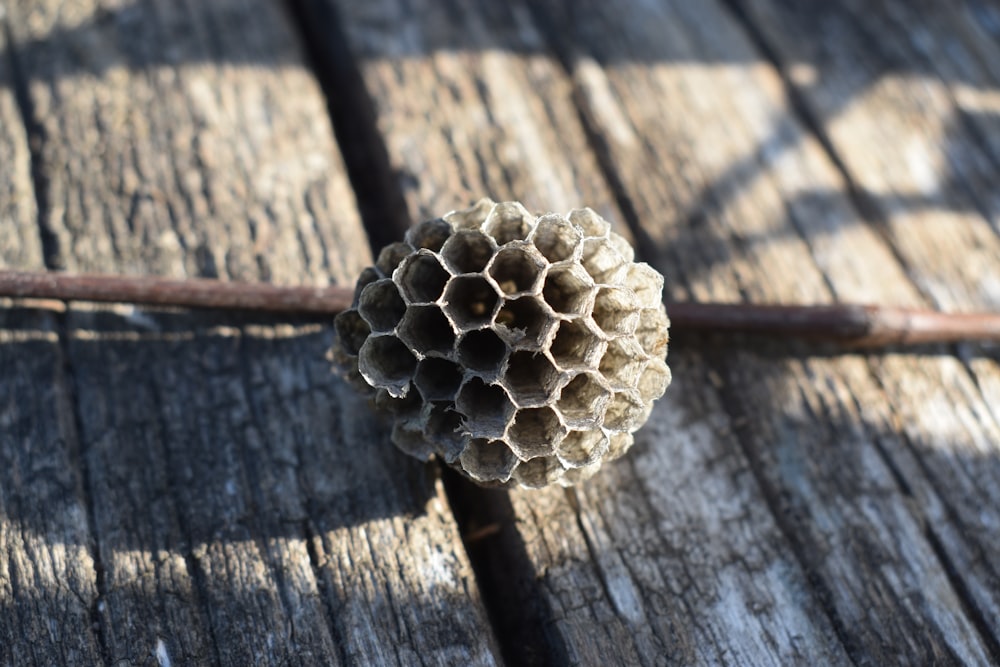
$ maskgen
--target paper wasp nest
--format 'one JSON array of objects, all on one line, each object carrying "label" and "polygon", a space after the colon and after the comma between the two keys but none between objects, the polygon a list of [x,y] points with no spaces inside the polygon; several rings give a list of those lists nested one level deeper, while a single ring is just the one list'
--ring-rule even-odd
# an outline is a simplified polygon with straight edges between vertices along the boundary
[{"label": "paper wasp nest", "polygon": [[404,242],[388,245],[358,280],[352,308],[337,316],[334,358],[355,383],[374,392],[376,405],[394,415],[392,439],[406,453],[427,461],[434,454],[480,484],[540,487],[556,482],[568,486],[591,476],[603,462],[620,457],[632,444],[632,433],[648,419],[652,402],[663,394],[672,377],[665,361],[669,324],[661,299],[663,277],[645,263],[633,263],[633,248],[591,209],[575,209],[566,216],[551,214],[535,217],[519,203],[482,200],[475,206],[413,227]]}]

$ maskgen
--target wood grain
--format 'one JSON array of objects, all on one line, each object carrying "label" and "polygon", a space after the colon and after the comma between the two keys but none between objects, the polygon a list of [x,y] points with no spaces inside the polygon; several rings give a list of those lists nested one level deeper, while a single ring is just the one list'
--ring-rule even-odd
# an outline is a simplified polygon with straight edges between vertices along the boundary
[{"label": "wood grain", "polygon": [[[199,664],[336,664],[370,659],[383,663],[493,663],[494,642],[453,521],[433,477],[394,452],[385,431],[345,385],[331,376],[325,358],[331,327],[117,307],[98,310],[73,306],[57,332],[64,343],[71,416],[79,431],[82,464],[75,467],[92,518],[95,555],[82,603],[94,612],[84,626],[67,614],[65,631],[86,640],[95,635],[104,662]],[[276,5],[230,1],[194,5],[140,0],[116,3],[8,3],[7,18],[24,84],[42,230],[50,266],[85,271],[262,280],[291,284],[349,283],[371,257],[319,87],[306,66],[289,17]],[[26,515],[25,531],[45,541],[45,524]],[[26,663],[68,662],[41,650]],[[39,581],[40,597],[65,584]],[[24,600],[12,598],[18,614],[31,614]]]},{"label": "wood grain", "polygon": [[[609,661],[633,664],[731,662],[747,664],[815,663],[846,664],[849,660],[816,592],[810,586],[733,436],[733,427],[707,381],[699,355],[686,351],[675,363],[675,384],[656,412],[632,457],[611,466],[578,491],[511,492],[514,535],[504,529],[489,543],[509,554],[493,560],[523,563],[532,571],[505,575],[490,569],[485,576],[511,577],[494,587],[521,589],[497,603],[498,624],[517,627],[516,615],[533,613],[545,632],[527,635],[535,644],[512,639],[507,658],[516,662],[553,660],[577,665]],[[369,89],[390,162],[414,218],[435,214],[456,205],[441,193],[463,192],[526,200],[529,208],[560,211],[586,203],[623,220],[579,119],[569,82],[526,8],[501,9],[493,3],[465,3],[449,12],[431,3],[386,2],[336,3],[347,39]],[[645,140],[636,132],[625,139],[641,150]],[[670,211],[660,211],[656,219],[670,220]],[[649,103],[662,103],[659,90]],[[502,182],[490,174],[507,174]]]},{"label": "wood grain", "polygon": [[[835,298],[909,304],[920,298],[897,248],[886,243],[852,207],[842,179],[817,140],[803,131],[785,100],[779,78],[759,58],[743,28],[718,5],[669,3],[658,12],[644,7],[556,14],[561,5],[549,3],[551,21],[569,26],[563,46],[584,100],[585,117],[608,148],[607,163],[657,249],[652,255],[662,270],[680,273],[690,294],[761,301],[825,301]],[[988,485],[951,485],[942,479],[970,465],[964,438],[993,443],[997,426],[958,360],[944,356],[919,360],[895,354],[868,365],[859,357],[783,359],[740,348],[723,351],[711,365],[718,374],[723,403],[737,425],[737,436],[773,510],[853,661],[988,662],[997,644],[978,610],[968,608],[970,588],[989,600],[997,590],[992,573],[970,554],[990,552],[993,538],[956,523],[943,508],[977,498],[980,505],[992,503]],[[909,243],[935,247],[938,257],[928,267],[960,266],[970,272],[982,247],[942,246],[932,239],[943,227],[912,223],[905,234]],[[869,165],[883,159],[875,179],[900,171],[889,166],[884,145],[865,150],[855,144],[852,158]],[[912,390],[929,377],[939,387],[933,427],[914,418],[929,406],[929,396]],[[641,148],[618,140],[620,124],[607,121],[618,113],[644,141]],[[909,464],[912,449],[932,453],[933,471]],[[939,278],[943,290],[967,290],[960,272]],[[782,32],[810,45],[821,41],[800,25]],[[899,436],[902,420],[886,420],[890,414],[908,414],[905,440]],[[987,228],[972,232],[985,244],[993,237]],[[636,22],[646,26],[648,39],[637,38]],[[975,465],[993,467],[993,454]],[[857,123],[874,122],[859,110]],[[582,38],[600,32],[600,41]],[[611,94],[594,95],[603,85]],[[683,250],[697,247],[701,257]]]}]

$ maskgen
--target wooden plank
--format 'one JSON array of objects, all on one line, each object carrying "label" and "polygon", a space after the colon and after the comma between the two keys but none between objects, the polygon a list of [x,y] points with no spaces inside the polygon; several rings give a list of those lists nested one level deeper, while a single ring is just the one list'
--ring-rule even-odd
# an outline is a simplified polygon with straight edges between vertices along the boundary
[{"label": "wooden plank", "polygon": [[[676,380],[630,458],[612,465],[578,491],[511,492],[508,497],[515,525],[477,550],[506,549],[503,556],[484,558],[526,566],[527,572],[509,570],[493,589],[528,588],[500,603],[500,613],[532,615],[532,624],[507,623],[531,641],[513,640],[509,657],[517,662],[553,660],[573,664],[687,662],[792,663],[847,664],[848,659],[831,624],[793,555],[732,433],[732,427],[706,377],[699,353],[689,350],[674,360]],[[578,118],[569,83],[524,7],[503,8],[494,3],[467,3],[446,10],[437,4],[385,1],[373,3],[336,2],[348,42],[373,101],[390,162],[414,218],[438,214],[470,196],[517,197],[534,209],[557,210],[588,204],[622,220]],[[642,135],[631,136],[640,151]]]},{"label": "wooden plank", "polygon": [[[992,506],[990,484],[947,485],[941,478],[968,465],[965,439],[984,447],[997,440],[997,425],[957,359],[889,355],[869,366],[860,358],[776,358],[749,349],[726,350],[715,363],[726,408],[737,419],[739,439],[778,518],[854,661],[985,662],[997,646],[979,610],[969,608],[968,588],[980,587],[992,610],[996,578],[973,555],[991,553],[991,541],[965,532],[971,504]],[[853,211],[840,178],[818,144],[791,118],[777,75],[759,60],[746,34],[718,4],[667,3],[657,10],[639,5],[563,14],[553,1],[549,20],[566,28],[564,41],[588,120],[609,150],[609,163],[649,236],[657,241],[660,266],[682,274],[689,296],[795,302],[843,299],[911,303],[920,298],[889,247]],[[934,462],[945,470],[930,473],[911,457],[912,448],[935,451]],[[912,419],[927,406],[926,383],[939,387],[933,421]],[[961,264],[952,246],[939,246],[937,266]],[[785,26],[784,35],[815,44],[803,26]],[[966,290],[959,274],[941,281],[943,290]],[[876,162],[875,150],[854,159]],[[899,416],[912,418],[901,435]],[[976,233],[986,243],[991,238],[988,228]]]},{"label": "wooden plank", "polygon": [[[930,302],[945,309],[1000,308],[1000,207],[995,186],[1000,177],[994,118],[1000,110],[1000,78],[995,68],[1000,49],[982,34],[997,9],[977,3],[960,3],[948,13],[927,3],[882,2],[871,5],[847,1],[810,15],[783,3],[751,2],[744,9],[783,63],[800,62],[813,69],[815,85],[799,89],[805,109],[827,136],[855,188],[865,193],[865,202],[914,283]],[[1000,477],[1000,413],[996,409],[1000,374],[994,349],[963,345],[963,364],[943,361],[931,372],[927,364],[918,367],[905,357],[887,356],[874,367],[883,390],[901,398],[884,419],[895,425],[901,446],[891,448],[897,468],[917,471],[911,491],[928,509],[928,529],[939,541],[955,577],[996,656],[1000,653],[1000,572],[990,555],[1000,550],[997,481]],[[831,26],[861,26],[842,41],[827,38]],[[817,38],[791,44],[783,36],[788,29]],[[850,117],[866,119],[852,127]]]},{"label": "wooden plank", "polygon": [[[493,639],[452,518],[433,479],[393,451],[386,435],[343,383],[331,377],[325,358],[331,327],[303,321],[284,325],[220,315],[74,307],[67,314],[65,331],[85,466],[82,484],[93,506],[100,586],[95,615],[106,661],[243,664],[337,664],[377,655],[382,663],[493,662]],[[188,6],[166,1],[136,3],[15,3],[6,9],[37,132],[36,160],[44,183],[39,216],[52,242],[52,263],[71,270],[217,276],[291,283],[348,282],[371,259],[355,204],[332,134],[323,97],[304,64],[294,30],[280,6],[229,1]],[[42,654],[37,662],[60,662]]]},{"label": "wooden plank", "polygon": [[[99,641],[90,626],[97,595],[97,577],[91,552],[92,538],[78,470],[79,453],[63,370],[64,359],[58,337],[56,317],[44,308],[16,307],[8,300],[0,300],[0,441],[0,664],[55,662],[63,664],[94,664],[100,660]],[[0,175],[0,268],[42,269],[43,261],[32,180],[28,139],[17,98],[19,86],[5,32],[0,30]]]}]

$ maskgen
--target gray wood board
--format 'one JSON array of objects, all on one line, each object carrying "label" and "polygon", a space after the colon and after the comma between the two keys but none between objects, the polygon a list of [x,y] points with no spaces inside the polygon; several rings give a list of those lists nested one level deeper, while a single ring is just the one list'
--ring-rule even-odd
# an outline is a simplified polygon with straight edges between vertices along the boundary
[{"label": "gray wood board", "polygon": [[[295,321],[279,324],[249,316],[145,310],[126,306],[98,309],[71,307],[58,331],[67,353],[62,359],[54,342],[50,367],[67,371],[68,432],[79,431],[80,461],[38,471],[22,502],[48,511],[4,518],[47,548],[77,559],[85,575],[78,598],[87,615],[65,613],[63,631],[92,652],[76,662],[92,663],[95,642],[104,661],[244,664],[427,663],[493,663],[494,641],[453,520],[431,471],[396,454],[384,429],[349,388],[330,375],[325,356],[332,334],[327,322]],[[38,218],[48,242],[48,265],[72,270],[269,280],[284,283],[349,283],[371,257],[331,129],[325,101],[304,60],[288,16],[275,5],[225,2],[192,5],[143,1],[109,8],[92,3],[11,3],[5,16],[22,79],[37,183]],[[93,535],[62,537],[57,524],[83,520],[45,499],[45,488],[77,478]],[[57,596],[73,579],[57,575],[36,579],[38,599]],[[29,663],[72,662],[16,639],[14,651],[36,650]],[[31,598],[11,595],[6,605],[32,617]],[[31,382],[60,386],[40,367]],[[33,436],[6,445],[20,457]]]},{"label": "gray wood board", "polygon": [[[996,240],[975,213],[960,221],[947,245],[936,241],[943,227],[894,219],[906,214],[898,209],[884,212],[910,246],[927,248],[924,256],[908,256],[857,213],[833,161],[795,118],[776,71],[764,64],[744,28],[716,3],[665,3],[658,8],[574,6],[575,14],[552,2],[547,21],[564,26],[562,46],[577,82],[585,117],[608,150],[607,165],[635,208],[637,221],[656,244],[650,255],[663,270],[680,273],[677,296],[731,300],[825,302],[834,299],[891,303],[922,303],[916,272],[935,273],[940,289],[955,293],[977,289],[964,277],[987,265]],[[855,662],[984,662],[997,656],[992,616],[998,589],[988,553],[996,553],[994,520],[971,507],[994,507],[998,422],[960,360],[943,355],[886,354],[868,361],[856,355],[779,357],[779,350],[744,345],[722,348],[714,363],[725,407],[738,426],[737,434],[775,514]],[[888,146],[854,139],[850,156],[883,183],[900,172]],[[876,108],[845,102],[852,121],[839,118],[845,137],[904,105],[895,97]],[[940,121],[933,106],[894,118],[893,128]],[[787,25],[781,35],[797,43],[819,44],[820,35]],[[941,160],[931,146],[923,145],[913,168]],[[922,83],[897,83],[899,95],[920,94]],[[900,139],[892,145],[914,148]]]},{"label": "gray wood board", "polygon": [[[496,542],[509,550],[505,560],[533,569],[521,602],[540,616],[547,647],[514,647],[517,658],[556,659],[584,665],[606,660],[634,663],[731,661],[745,664],[846,663],[850,661],[818,591],[812,586],[757,479],[698,352],[686,349],[674,362],[676,379],[631,456],[613,465],[578,490],[515,491],[506,496],[513,512],[514,534],[504,527]],[[521,199],[534,210],[563,210],[586,203],[620,221],[624,218],[579,119],[571,82],[549,51],[531,13],[523,7],[505,8],[492,3],[468,3],[447,10],[434,3],[385,2],[336,4],[347,41],[371,97],[392,171],[414,219],[436,215],[478,196]],[[693,244],[688,247],[701,269],[688,265],[682,279],[693,283],[712,266]],[[619,63],[642,71],[661,64],[641,61]],[[675,289],[679,290],[677,269],[667,266]],[[663,104],[662,91],[654,91],[649,104]],[[576,38],[582,42],[604,39],[597,33]],[[666,223],[672,211],[650,214]],[[516,600],[501,609],[516,615]],[[639,151],[645,142],[638,133],[633,138]]]}]

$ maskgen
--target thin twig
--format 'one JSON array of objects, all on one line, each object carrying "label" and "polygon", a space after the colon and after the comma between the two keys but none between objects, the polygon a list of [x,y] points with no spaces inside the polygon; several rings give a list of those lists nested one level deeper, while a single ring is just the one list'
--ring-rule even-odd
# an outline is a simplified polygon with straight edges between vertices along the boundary
[{"label": "thin twig", "polygon": [[[773,305],[674,302],[667,305],[672,329],[746,332],[835,341],[856,347],[942,343],[973,340],[1000,341],[1000,313],[943,313],[935,311],[855,304],[815,305]],[[129,303],[190,308],[233,309],[280,313],[302,313],[335,314],[350,306],[353,290],[342,287],[290,287],[259,283],[242,283],[203,279],[170,280],[147,277],[0,271],[0,296],[6,297]]]}]

